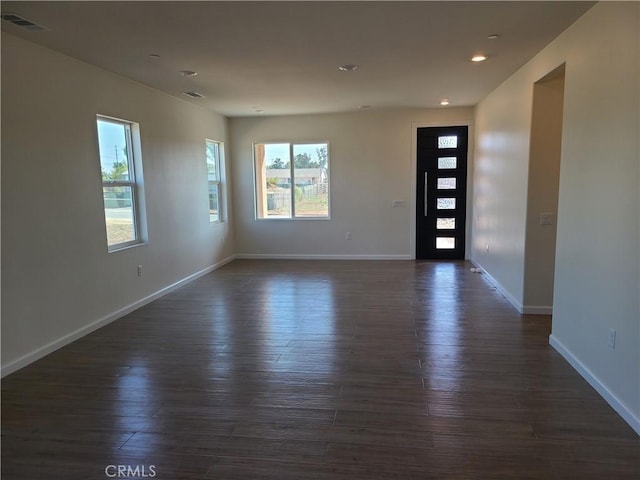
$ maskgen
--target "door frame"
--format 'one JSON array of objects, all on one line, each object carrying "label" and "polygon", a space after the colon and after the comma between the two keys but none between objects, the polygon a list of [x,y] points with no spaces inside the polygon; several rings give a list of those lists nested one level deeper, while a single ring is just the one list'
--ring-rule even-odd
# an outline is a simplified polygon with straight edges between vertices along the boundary
[{"label": "door frame", "polygon": [[416,260],[416,198],[417,190],[416,185],[417,179],[416,175],[417,165],[417,133],[419,128],[458,126],[468,126],[467,155],[466,215],[465,234],[465,259],[469,259],[469,254],[471,250],[471,240],[473,212],[473,172],[474,132],[473,123],[470,119],[458,120],[460,121],[453,120],[445,122],[412,122],[411,127],[411,158],[410,213],[411,217],[410,228],[410,259]]}]

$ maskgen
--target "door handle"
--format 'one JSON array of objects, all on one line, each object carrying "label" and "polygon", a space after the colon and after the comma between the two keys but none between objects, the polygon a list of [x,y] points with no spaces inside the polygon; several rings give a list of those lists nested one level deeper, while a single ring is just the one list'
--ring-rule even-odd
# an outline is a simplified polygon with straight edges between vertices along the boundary
[{"label": "door handle", "polygon": [[424,216],[427,217],[428,203],[428,173],[424,171]]}]

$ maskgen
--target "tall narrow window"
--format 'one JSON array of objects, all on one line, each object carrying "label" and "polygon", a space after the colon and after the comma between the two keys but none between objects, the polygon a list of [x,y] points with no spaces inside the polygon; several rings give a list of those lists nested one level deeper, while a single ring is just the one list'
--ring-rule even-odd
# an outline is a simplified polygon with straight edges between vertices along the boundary
[{"label": "tall narrow window", "polygon": [[[142,176],[141,163],[135,158],[133,131],[137,129],[137,124],[98,115],[97,120],[98,142],[102,182],[105,220],[108,250],[113,251],[142,242],[140,207],[140,190]],[[135,146],[139,148],[139,141]]]},{"label": "tall narrow window", "polygon": [[210,223],[221,222],[221,191],[220,193],[221,185],[220,159],[221,153],[221,146],[220,142],[210,140],[206,140],[206,157],[207,171],[208,187],[209,209],[209,213]]},{"label": "tall narrow window", "polygon": [[256,189],[256,216],[261,219],[276,218],[329,218],[329,163],[327,143],[296,144],[284,143],[273,143],[269,144],[255,144],[254,148]]}]

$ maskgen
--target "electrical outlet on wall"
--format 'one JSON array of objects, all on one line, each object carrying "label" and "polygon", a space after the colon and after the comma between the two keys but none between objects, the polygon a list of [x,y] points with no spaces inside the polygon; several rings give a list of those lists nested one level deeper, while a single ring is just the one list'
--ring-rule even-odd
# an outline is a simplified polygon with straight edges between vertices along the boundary
[{"label": "electrical outlet on wall", "polygon": [[345,236],[345,239],[348,240],[352,240],[352,234],[351,232],[347,232]]},{"label": "electrical outlet on wall", "polygon": [[138,277],[141,277],[143,274],[143,267],[142,265],[138,265],[137,268],[137,273]]},{"label": "electrical outlet on wall", "polygon": [[616,339],[616,330],[612,329],[609,329],[609,338],[608,342],[610,347],[613,349],[615,349]]}]

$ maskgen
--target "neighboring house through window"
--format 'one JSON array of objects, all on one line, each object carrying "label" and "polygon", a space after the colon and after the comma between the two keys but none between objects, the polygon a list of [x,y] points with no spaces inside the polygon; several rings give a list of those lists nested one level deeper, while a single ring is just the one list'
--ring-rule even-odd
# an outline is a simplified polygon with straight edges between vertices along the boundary
[{"label": "neighboring house through window", "polygon": [[327,143],[294,144],[288,143],[260,143],[254,145],[256,189],[256,217],[260,219],[277,218],[329,218],[329,163]]}]

